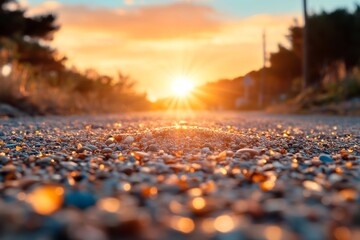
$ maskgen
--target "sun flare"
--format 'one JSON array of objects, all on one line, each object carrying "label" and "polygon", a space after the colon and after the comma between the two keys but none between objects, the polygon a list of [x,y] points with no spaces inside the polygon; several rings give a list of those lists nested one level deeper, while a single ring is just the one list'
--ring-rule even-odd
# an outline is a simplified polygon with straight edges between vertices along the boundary
[{"label": "sun flare", "polygon": [[184,76],[179,76],[174,79],[172,86],[172,90],[174,95],[180,97],[184,97],[190,94],[191,92],[194,88],[193,81],[191,78]]}]

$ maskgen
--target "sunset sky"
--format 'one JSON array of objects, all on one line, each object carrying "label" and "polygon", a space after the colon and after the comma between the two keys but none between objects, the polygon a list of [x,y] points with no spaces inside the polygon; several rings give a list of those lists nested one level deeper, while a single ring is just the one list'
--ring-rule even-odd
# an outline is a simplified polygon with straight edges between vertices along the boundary
[{"label": "sunset sky", "polygon": [[[262,63],[261,37],[263,29],[266,29],[268,37],[268,51],[275,51],[278,43],[286,43],[285,35],[289,26],[294,23],[295,17],[301,22],[302,0],[157,0],[61,0],[55,1],[21,0],[22,6],[28,6],[30,10],[29,14],[36,14],[50,11],[58,14],[61,29],[56,35],[53,45],[69,58],[69,65],[74,65],[81,69],[94,68],[105,74],[113,75],[118,71],[128,74],[138,82],[138,90],[146,91],[151,100],[169,95],[169,91],[173,80],[184,75],[194,80],[195,85],[221,78],[233,78],[244,74],[251,70],[260,68]],[[319,11],[322,9],[331,10],[337,7],[345,7],[352,8],[360,1],[350,0],[309,0],[309,12]]]}]

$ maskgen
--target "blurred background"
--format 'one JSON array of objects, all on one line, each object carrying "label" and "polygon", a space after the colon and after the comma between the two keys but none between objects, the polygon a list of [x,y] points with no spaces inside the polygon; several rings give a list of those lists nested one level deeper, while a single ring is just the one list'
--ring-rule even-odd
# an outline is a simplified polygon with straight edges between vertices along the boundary
[{"label": "blurred background", "polygon": [[255,0],[171,0],[77,1],[0,0],[0,117],[48,115],[91,114],[157,110],[237,110],[242,111],[261,110],[276,113],[302,113],[360,115],[360,1],[348,0],[293,0]]}]

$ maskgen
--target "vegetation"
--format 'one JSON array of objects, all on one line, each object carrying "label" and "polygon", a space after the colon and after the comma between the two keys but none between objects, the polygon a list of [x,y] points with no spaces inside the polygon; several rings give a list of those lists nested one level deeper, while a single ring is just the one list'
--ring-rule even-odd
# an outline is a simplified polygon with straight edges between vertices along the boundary
[{"label": "vegetation", "polygon": [[131,110],[140,110],[147,109],[149,105],[145,94],[139,94],[134,91],[134,82],[129,77],[119,73],[117,78],[101,75],[93,70],[88,70],[84,74],[74,69],[70,69],[65,66],[66,57],[60,55],[57,51],[49,46],[55,32],[61,28],[56,23],[56,16],[51,14],[41,15],[30,17],[25,16],[26,10],[20,9],[16,0],[0,0],[0,22],[7,22],[0,25],[0,103],[7,103],[31,114],[65,114],[111,112]]},{"label": "vegetation", "polygon": [[[270,54],[268,67],[250,72],[245,76],[232,79],[224,79],[198,87],[193,96],[193,100],[186,103],[178,101],[175,105],[182,108],[213,109],[261,109],[282,102],[295,102],[304,109],[314,106],[322,106],[344,102],[360,97],[360,76],[359,72],[360,60],[360,5],[353,11],[339,9],[332,12],[322,12],[310,16],[308,33],[310,62],[310,78],[309,87],[305,92],[301,92],[303,52],[303,28],[296,21],[289,29],[287,46],[279,45],[278,51]],[[54,34],[60,27],[56,22],[56,15],[48,14],[28,17],[25,10],[20,8],[16,0],[0,0],[0,22],[7,22],[0,25],[0,103],[7,103],[31,114],[63,114],[111,112],[133,110],[145,110],[151,108],[145,94],[135,92],[134,83],[129,77],[119,73],[116,78],[99,74],[93,70],[82,72],[66,67],[66,57],[59,54],[57,50],[49,47]],[[174,99],[163,99],[152,105],[152,109],[162,109],[174,106]],[[247,85],[245,83],[251,77],[251,83]]]},{"label": "vegetation", "polygon": [[[303,29],[296,21],[289,29],[287,37],[289,47],[279,45],[277,52],[271,53],[269,59],[270,67],[251,72],[246,75],[254,80],[252,85],[247,90],[244,84],[244,77],[208,83],[198,88],[195,94],[200,103],[198,106],[208,109],[256,109],[271,106],[278,103],[294,99],[305,108],[315,105],[323,105],[351,100],[360,96],[359,82],[360,46],[360,5],[352,12],[342,8],[331,12],[323,12],[310,16],[308,34],[309,39],[310,75],[309,89],[301,93],[303,52]],[[263,88],[263,105],[259,105],[259,96]],[[261,81],[265,70],[266,79],[261,88]]]}]

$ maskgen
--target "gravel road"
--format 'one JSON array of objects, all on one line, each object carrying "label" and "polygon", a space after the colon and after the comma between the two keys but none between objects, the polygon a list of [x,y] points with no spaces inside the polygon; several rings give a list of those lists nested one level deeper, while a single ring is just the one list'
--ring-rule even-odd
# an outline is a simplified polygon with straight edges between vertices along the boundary
[{"label": "gravel road", "polygon": [[278,240],[304,239],[315,240],[329,239],[340,240],[360,239],[360,118],[351,117],[297,116],[268,115],[260,113],[201,112],[197,113],[145,113],[99,116],[47,117],[0,120],[0,239],[82,239],[86,240],[119,239],[231,239]]}]

